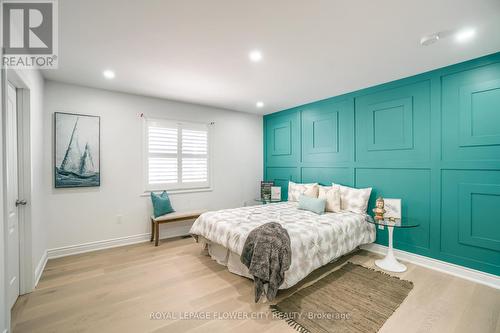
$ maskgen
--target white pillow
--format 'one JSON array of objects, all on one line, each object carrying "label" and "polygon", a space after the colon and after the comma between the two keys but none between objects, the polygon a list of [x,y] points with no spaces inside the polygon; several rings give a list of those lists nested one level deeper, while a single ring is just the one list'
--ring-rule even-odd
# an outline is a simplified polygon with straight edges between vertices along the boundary
[{"label": "white pillow", "polygon": [[310,197],[317,198],[318,196],[318,183],[302,184],[298,184],[291,181],[289,181],[288,190],[288,201],[298,201],[298,199],[300,195],[304,195]]},{"label": "white pillow", "polygon": [[358,189],[340,185],[337,185],[340,189],[340,193],[341,209],[349,211],[356,213],[366,214],[369,200],[372,188]]},{"label": "white pillow", "polygon": [[326,199],[325,211],[332,212],[340,212],[341,210],[340,191],[340,187],[337,185],[327,186],[323,186],[319,185],[318,198],[321,199]]}]

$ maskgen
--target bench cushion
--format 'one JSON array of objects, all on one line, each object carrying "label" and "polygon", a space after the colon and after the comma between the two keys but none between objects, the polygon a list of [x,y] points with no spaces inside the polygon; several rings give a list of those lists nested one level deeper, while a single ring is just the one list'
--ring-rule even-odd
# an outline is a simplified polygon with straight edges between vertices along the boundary
[{"label": "bench cushion", "polygon": [[155,222],[164,222],[172,220],[183,219],[196,218],[200,215],[206,211],[202,210],[198,210],[196,211],[176,212],[171,213],[163,215],[156,217],[156,219],[153,215],[152,218]]}]

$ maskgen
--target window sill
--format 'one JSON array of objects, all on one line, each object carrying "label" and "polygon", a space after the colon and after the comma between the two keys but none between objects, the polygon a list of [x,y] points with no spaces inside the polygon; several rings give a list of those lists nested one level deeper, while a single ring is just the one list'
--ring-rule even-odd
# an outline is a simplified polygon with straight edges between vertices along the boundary
[{"label": "window sill", "polygon": [[[205,192],[209,192],[213,191],[213,190],[212,186],[208,188],[188,189],[168,190],[166,190],[169,196],[170,195],[183,194],[192,193]],[[140,194],[140,197],[149,197],[151,192],[161,192],[164,190],[160,190],[156,191],[157,190],[153,191],[145,191],[144,193]]]}]

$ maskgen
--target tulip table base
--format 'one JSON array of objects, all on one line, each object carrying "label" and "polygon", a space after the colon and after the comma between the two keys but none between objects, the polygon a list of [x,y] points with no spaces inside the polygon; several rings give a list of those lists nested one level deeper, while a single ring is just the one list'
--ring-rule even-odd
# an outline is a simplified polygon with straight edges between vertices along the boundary
[{"label": "tulip table base", "polygon": [[397,261],[394,255],[393,248],[393,231],[394,227],[390,226],[387,226],[388,230],[388,238],[389,244],[387,253],[384,259],[376,260],[375,263],[376,265],[384,270],[392,272],[403,272],[407,270],[407,267],[403,264]]}]

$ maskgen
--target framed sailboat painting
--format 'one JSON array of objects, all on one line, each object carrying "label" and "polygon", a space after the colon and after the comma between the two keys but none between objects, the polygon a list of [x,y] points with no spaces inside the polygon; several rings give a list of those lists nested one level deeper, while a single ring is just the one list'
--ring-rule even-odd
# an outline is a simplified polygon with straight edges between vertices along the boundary
[{"label": "framed sailboat painting", "polygon": [[100,117],[88,115],[56,112],[54,115],[54,136],[55,154],[54,158],[55,188],[90,187],[100,186]]}]

